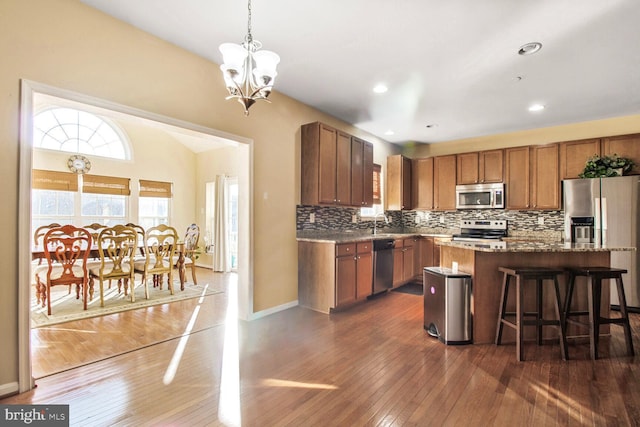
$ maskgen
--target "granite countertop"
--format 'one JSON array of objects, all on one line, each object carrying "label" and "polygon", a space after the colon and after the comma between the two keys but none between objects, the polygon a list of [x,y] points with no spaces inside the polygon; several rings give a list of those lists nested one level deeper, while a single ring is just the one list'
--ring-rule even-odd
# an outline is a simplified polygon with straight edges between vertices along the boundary
[{"label": "granite countertop", "polygon": [[411,233],[403,232],[389,232],[373,234],[370,232],[361,233],[357,232],[308,232],[298,233],[296,241],[334,243],[343,243],[358,242],[370,240],[389,239],[398,239],[416,236],[427,237],[435,237],[447,239],[451,238],[453,234],[415,232]]},{"label": "granite countertop", "polygon": [[441,242],[441,246],[455,247],[473,250],[483,252],[597,252],[620,251],[635,251],[637,248],[624,246],[599,246],[592,244],[563,242],[533,241],[508,241],[485,243],[464,242],[456,241]]}]

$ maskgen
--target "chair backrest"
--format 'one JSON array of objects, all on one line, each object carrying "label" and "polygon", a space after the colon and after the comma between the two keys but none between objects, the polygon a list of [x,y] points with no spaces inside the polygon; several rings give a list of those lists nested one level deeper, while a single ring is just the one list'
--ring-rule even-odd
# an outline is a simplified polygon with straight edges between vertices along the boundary
[{"label": "chair backrest", "polygon": [[100,231],[101,231],[109,226],[103,224],[97,223],[93,223],[82,227],[88,230],[92,237],[94,241],[97,241]]},{"label": "chair backrest", "polygon": [[52,223],[50,224],[44,225],[37,228],[34,233],[34,245],[37,246],[41,246],[43,243],[43,238],[47,231],[53,228],[57,227],[61,227],[61,225],[57,223]]},{"label": "chair backrest", "polygon": [[185,250],[188,253],[193,253],[198,247],[199,240],[200,230],[198,225],[194,223],[189,226],[186,231],[184,240]]},{"label": "chair backrest", "polygon": [[145,254],[146,256],[145,269],[146,273],[159,274],[170,272],[174,265],[178,239],[178,235],[175,228],[162,224],[147,229],[145,235]]},{"label": "chair backrest", "polygon": [[126,226],[129,227],[133,228],[137,233],[137,239],[138,245],[141,249],[141,254],[144,255],[144,247],[145,235],[145,231],[143,227],[137,224],[131,223],[127,223]]},{"label": "chair backrest", "polygon": [[134,268],[133,263],[136,250],[138,246],[137,239],[137,232],[134,228],[123,225],[114,225],[116,226],[104,228],[99,234],[97,243],[99,256],[101,261],[100,265],[99,276],[104,279],[132,277]]},{"label": "chair backrest", "polygon": [[54,227],[48,230],[43,237],[43,243],[45,255],[48,265],[47,280],[50,286],[64,284],[71,284],[83,282],[87,276],[87,270],[86,263],[92,243],[92,238],[90,234],[87,230],[70,225],[66,225],[58,227]]}]

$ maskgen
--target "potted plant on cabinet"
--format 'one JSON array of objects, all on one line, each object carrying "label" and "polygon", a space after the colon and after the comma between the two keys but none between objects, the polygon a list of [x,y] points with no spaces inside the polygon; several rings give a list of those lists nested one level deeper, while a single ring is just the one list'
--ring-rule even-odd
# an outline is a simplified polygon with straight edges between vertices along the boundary
[{"label": "potted plant on cabinet", "polygon": [[616,154],[606,156],[599,156],[595,155],[589,158],[586,163],[583,172],[578,176],[581,178],[612,177],[625,175],[632,169],[636,162],[628,158],[621,157]]}]

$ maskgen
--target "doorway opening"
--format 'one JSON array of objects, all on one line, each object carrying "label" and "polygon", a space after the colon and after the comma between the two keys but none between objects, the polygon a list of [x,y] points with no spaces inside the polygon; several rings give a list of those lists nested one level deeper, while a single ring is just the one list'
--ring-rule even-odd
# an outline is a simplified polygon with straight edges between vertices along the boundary
[{"label": "doorway opening", "polygon": [[[202,147],[221,141],[228,145],[234,152],[239,164],[235,197],[237,249],[235,257],[237,270],[236,281],[240,295],[246,295],[244,299],[238,301],[238,317],[248,319],[252,313],[253,301],[253,290],[250,282],[252,265],[250,257],[251,237],[251,168],[251,140],[200,126],[83,95],[37,83],[23,80],[22,85],[20,144],[20,156],[19,251],[24,255],[19,261],[19,387],[22,392],[33,387],[31,364],[30,312],[31,292],[31,216],[31,172],[34,167],[34,160],[32,120],[38,103],[55,98],[61,102],[107,116],[114,120],[147,125],[157,131],[171,133],[173,137],[183,135],[184,139]],[[192,191],[204,193],[204,179],[201,185],[192,185]],[[193,196],[195,216],[200,211],[195,206],[203,196]],[[137,206],[137,201],[131,199],[130,206]]]}]

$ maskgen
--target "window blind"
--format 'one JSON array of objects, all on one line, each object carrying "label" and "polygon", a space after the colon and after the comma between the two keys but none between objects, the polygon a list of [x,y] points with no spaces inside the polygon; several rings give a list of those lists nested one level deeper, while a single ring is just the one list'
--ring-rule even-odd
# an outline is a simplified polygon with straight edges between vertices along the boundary
[{"label": "window blind", "polygon": [[83,184],[82,191],[85,193],[118,195],[130,195],[130,179],[117,177],[93,175],[83,175]]},{"label": "window blind", "polygon": [[151,197],[172,198],[172,183],[168,182],[164,182],[147,180],[139,180],[140,186],[139,197]]},{"label": "window blind", "polygon": [[78,191],[78,175],[73,173],[33,169],[32,174],[32,188],[35,189],[47,190],[66,191]]}]

